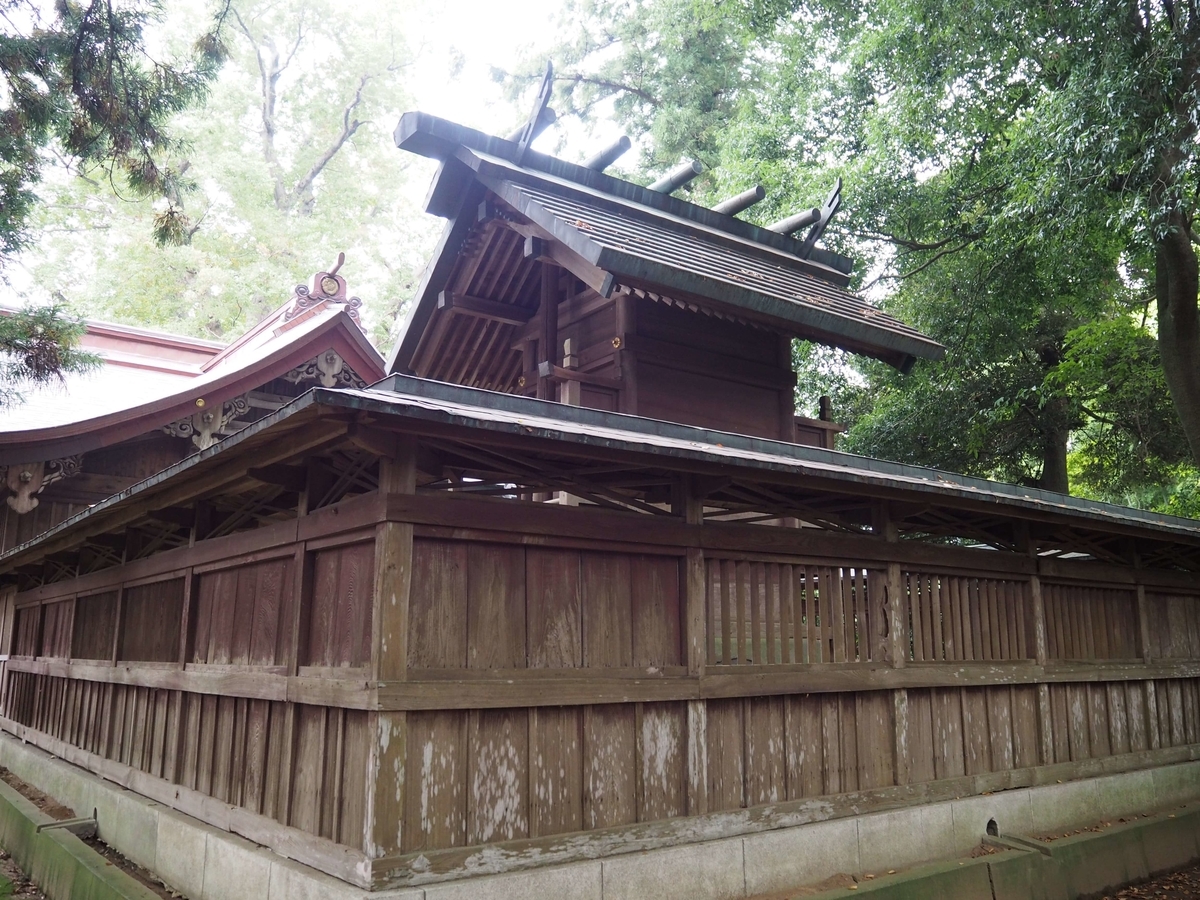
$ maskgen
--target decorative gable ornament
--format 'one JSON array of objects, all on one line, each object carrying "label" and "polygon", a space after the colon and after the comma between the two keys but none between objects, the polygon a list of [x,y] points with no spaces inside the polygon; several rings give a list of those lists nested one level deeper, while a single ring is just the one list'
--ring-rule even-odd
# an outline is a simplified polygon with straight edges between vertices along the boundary
[{"label": "decorative gable ornament", "polygon": [[345,259],[345,253],[339,253],[337,262],[330,272],[319,272],[314,276],[312,287],[301,284],[295,287],[291,301],[284,312],[283,321],[288,322],[305,312],[326,303],[341,305],[353,321],[361,328],[362,324],[359,312],[363,302],[357,297],[348,297],[346,280],[337,274]]},{"label": "decorative gable ornament", "polygon": [[[190,438],[197,449],[204,450],[211,446],[224,434],[231,423],[249,409],[248,396],[244,394],[225,401],[219,409],[201,409],[192,415],[163,426],[161,430],[170,436]],[[203,400],[198,400],[196,405],[203,406]]]},{"label": "decorative gable ornament", "polygon": [[359,377],[335,350],[331,348],[313,359],[300,366],[294,368],[281,377],[288,382],[298,384],[308,381],[317,381],[325,388],[364,388],[368,385],[365,380]]}]

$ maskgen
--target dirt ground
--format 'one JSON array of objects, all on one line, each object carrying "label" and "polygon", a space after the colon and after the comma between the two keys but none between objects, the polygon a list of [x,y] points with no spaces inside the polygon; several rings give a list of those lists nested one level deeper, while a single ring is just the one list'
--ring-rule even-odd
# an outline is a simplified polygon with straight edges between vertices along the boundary
[{"label": "dirt ground", "polygon": [[1150,882],[1126,888],[1116,893],[1105,896],[1104,900],[1161,900],[1200,900],[1200,864],[1176,872],[1161,876]]}]

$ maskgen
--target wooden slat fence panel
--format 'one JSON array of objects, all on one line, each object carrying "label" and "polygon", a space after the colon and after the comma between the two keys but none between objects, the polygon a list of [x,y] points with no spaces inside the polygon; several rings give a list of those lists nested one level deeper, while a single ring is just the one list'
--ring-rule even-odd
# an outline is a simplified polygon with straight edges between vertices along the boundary
[{"label": "wooden slat fence panel", "polygon": [[117,608],[117,591],[111,591],[78,598],[75,603],[70,656],[75,659],[90,660],[106,660],[111,657],[116,626]]},{"label": "wooden slat fence panel", "polygon": [[371,622],[374,584],[374,543],[365,542],[315,551],[312,597],[309,618],[302,626],[305,630],[303,665],[358,668],[366,666],[370,659]]},{"label": "wooden slat fence panel", "polygon": [[68,658],[71,653],[72,623],[74,608],[74,601],[63,601],[49,604],[44,607],[40,655],[46,657]]},{"label": "wooden slat fence panel", "polygon": [[413,585],[410,600],[409,663],[411,669],[615,668],[682,665],[682,601],[679,557],[546,548],[420,538],[414,541]]},{"label": "wooden slat fence panel", "polygon": [[1027,582],[922,571],[902,570],[902,620],[908,628],[907,658],[915,662],[997,661],[1030,658],[1032,642],[1027,632],[1028,587]]},{"label": "wooden slat fence panel", "polygon": [[118,657],[122,660],[133,661],[178,662],[183,604],[184,581],[181,577],[125,589]]},{"label": "wooden slat fence panel", "polygon": [[706,561],[706,595],[708,631],[707,660],[710,665],[771,665],[831,662],[877,662],[883,660],[886,631],[884,601],[884,573],[851,564],[815,565],[737,560],[709,557]]},{"label": "wooden slat fence panel", "polygon": [[1137,599],[1133,590],[1049,583],[1042,586],[1049,659],[1079,660],[1137,659],[1139,655],[1137,644]]},{"label": "wooden slat fence panel", "polygon": [[189,662],[197,663],[272,666],[284,664],[288,656],[291,633],[289,614],[293,587],[293,558],[289,556],[204,574],[199,577],[196,592],[194,634]]},{"label": "wooden slat fence panel", "polygon": [[[7,710],[12,719],[93,753],[174,783],[210,794],[217,799],[353,847],[363,849],[368,741],[368,713],[362,711],[192,693],[168,689],[94,682],[21,672],[8,673],[11,700]],[[283,759],[285,749],[293,744],[286,733],[293,714],[298,722],[294,759]],[[280,790],[292,768],[290,799]]]},{"label": "wooden slat fence panel", "polygon": [[36,656],[40,648],[40,634],[42,610],[42,606],[28,606],[16,609],[15,618],[13,655],[31,657]]},{"label": "wooden slat fence panel", "polygon": [[1154,593],[1148,592],[1146,596],[1148,634],[1151,657],[1158,659],[1200,659],[1200,598],[1195,595]]}]

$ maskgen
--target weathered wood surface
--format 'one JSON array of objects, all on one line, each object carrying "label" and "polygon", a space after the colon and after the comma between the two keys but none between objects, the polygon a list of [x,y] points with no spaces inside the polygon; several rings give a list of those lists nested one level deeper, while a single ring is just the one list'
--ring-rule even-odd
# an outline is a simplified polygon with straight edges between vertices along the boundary
[{"label": "weathered wood surface", "polygon": [[[508,863],[520,867],[525,852],[599,854],[623,833],[635,843],[685,839],[705,815],[725,829],[774,827],[867,795],[886,805],[938,796],[949,784],[975,791],[1035,782],[1047,772],[1092,773],[1152,763],[1200,744],[1200,600],[1175,575],[784,528],[700,524],[685,495],[676,520],[519,503],[416,496],[412,467],[386,474],[394,494],[355,499],[296,521],[210,541],[6,598],[4,713],[17,733],[84,754],[89,766],[158,798],[174,787],[205,820],[244,818],[245,826],[341,877],[383,885],[454,871],[474,846],[503,845]],[[375,860],[352,875],[321,840]],[[422,855],[432,866],[424,875],[410,868]]]}]

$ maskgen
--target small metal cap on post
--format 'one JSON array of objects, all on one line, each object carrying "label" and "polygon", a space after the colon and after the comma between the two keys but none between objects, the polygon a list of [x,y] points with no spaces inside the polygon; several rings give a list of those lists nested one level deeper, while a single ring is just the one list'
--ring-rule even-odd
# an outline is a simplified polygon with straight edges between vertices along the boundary
[{"label": "small metal cap on post", "polygon": [[682,187],[699,175],[704,171],[704,166],[698,161],[693,160],[681,164],[656,181],[649,185],[650,190],[666,194],[670,194]]},{"label": "small metal cap on post", "polygon": [[779,221],[767,226],[767,230],[782,234],[789,235],[804,228],[813,225],[821,219],[821,210],[814,207]]},{"label": "small metal cap on post", "polygon": [[619,138],[591,157],[583,163],[584,167],[595,171],[602,172],[612,164],[631,147],[631,138],[622,134]]},{"label": "small metal cap on post", "polygon": [[739,214],[765,198],[766,194],[765,189],[762,185],[756,185],[755,187],[724,200],[712,207],[713,211],[732,216]]}]

